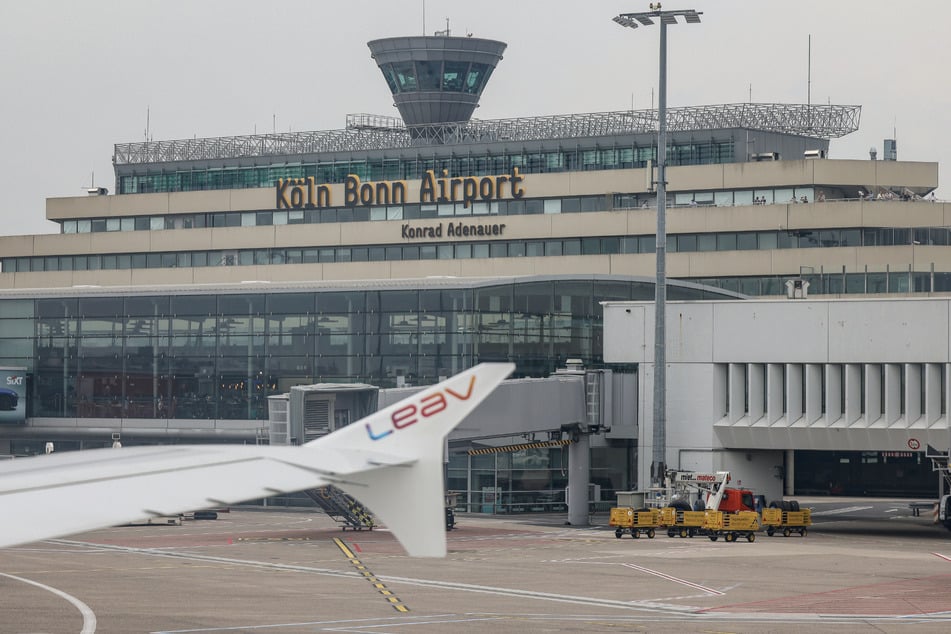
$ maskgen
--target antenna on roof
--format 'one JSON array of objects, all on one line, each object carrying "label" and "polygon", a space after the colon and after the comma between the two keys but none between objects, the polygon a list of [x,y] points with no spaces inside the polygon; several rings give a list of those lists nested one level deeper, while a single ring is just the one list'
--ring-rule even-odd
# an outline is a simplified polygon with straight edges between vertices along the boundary
[{"label": "antenna on roof", "polygon": [[422,35],[424,36],[426,35],[425,16],[425,0],[422,0]]},{"label": "antenna on roof", "polygon": [[813,119],[811,107],[811,34],[808,35],[807,60],[807,112],[809,129],[812,130]]},{"label": "antenna on roof", "polygon": [[446,29],[441,31],[436,31],[433,35],[438,37],[441,36],[448,37],[451,35],[450,26],[450,20],[447,16],[446,21]]},{"label": "antenna on roof", "polygon": [[147,106],[147,117],[145,133],[145,141],[148,142],[150,141],[150,106]]},{"label": "antenna on roof", "polygon": [[91,173],[91,184],[87,187],[84,188],[89,195],[108,195],[108,189],[104,187],[95,187],[95,175],[94,170]]},{"label": "antenna on roof", "polygon": [[808,36],[807,61],[807,105],[811,105],[811,33]]}]

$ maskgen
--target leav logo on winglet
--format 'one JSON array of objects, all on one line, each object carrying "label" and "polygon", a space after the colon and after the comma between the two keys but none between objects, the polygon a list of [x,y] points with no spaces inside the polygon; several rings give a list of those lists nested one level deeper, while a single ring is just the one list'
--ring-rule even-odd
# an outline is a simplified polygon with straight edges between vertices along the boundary
[{"label": "leav logo on winglet", "polygon": [[447,409],[454,400],[465,401],[472,396],[476,375],[471,375],[467,390],[464,394],[449,388],[431,393],[421,398],[416,402],[407,404],[393,411],[390,417],[389,424],[374,431],[370,422],[366,423],[366,429],[369,436],[374,441],[379,440],[397,431],[413,425],[423,419],[431,417]]}]

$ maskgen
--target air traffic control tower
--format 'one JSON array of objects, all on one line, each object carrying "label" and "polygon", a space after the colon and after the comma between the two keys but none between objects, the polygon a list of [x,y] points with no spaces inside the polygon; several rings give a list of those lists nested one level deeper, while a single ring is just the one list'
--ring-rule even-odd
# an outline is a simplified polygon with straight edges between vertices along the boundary
[{"label": "air traffic control tower", "polygon": [[470,119],[486,84],[506,47],[504,42],[479,38],[436,35],[386,38],[368,42],[372,56],[383,73],[404,123],[414,138],[432,141],[438,137],[441,128],[439,124],[465,122]]}]

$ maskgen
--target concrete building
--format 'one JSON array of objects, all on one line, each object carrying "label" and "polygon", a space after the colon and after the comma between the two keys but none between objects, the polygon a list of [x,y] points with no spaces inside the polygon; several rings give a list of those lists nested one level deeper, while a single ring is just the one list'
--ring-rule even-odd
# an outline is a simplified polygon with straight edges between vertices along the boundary
[{"label": "concrete building", "polygon": [[[61,226],[59,234],[0,237],[0,364],[23,376],[24,414],[0,428],[0,450],[26,454],[48,440],[66,449],[109,444],[117,433],[125,442],[256,441],[266,418],[266,398],[296,385],[357,381],[386,388],[427,384],[482,360],[514,360],[518,377],[544,377],[576,358],[587,368],[637,372],[635,364],[613,366],[603,354],[601,301],[653,298],[655,206],[656,111],[621,111],[493,120],[470,119],[494,69],[504,69],[504,42],[440,36],[379,39],[369,45],[403,118],[352,114],[340,130],[124,143],[115,145],[115,194],[96,188],[86,196],[48,199],[47,218]],[[833,159],[829,141],[858,129],[860,106],[743,103],[668,109],[668,266],[670,300],[783,295],[789,278],[803,278],[814,295],[927,295],[951,291],[951,208],[924,200],[939,183],[936,163]],[[531,486],[547,495],[560,490],[560,448],[539,457],[548,465]],[[592,462],[615,489],[634,486],[633,472],[607,459]],[[517,453],[467,468],[511,472]],[[603,446],[629,455],[643,438],[606,439]]]},{"label": "concrete building", "polygon": [[[785,494],[912,495],[930,497],[936,494],[939,481],[929,456],[947,455],[951,434],[947,405],[951,391],[951,298],[864,298],[860,299],[751,299],[743,301],[671,302],[668,306],[668,416],[666,461],[670,468],[688,470],[729,470],[736,478],[778,495]],[[643,482],[651,459],[652,340],[653,302],[609,302],[605,307],[605,362],[638,363],[640,477]]]}]

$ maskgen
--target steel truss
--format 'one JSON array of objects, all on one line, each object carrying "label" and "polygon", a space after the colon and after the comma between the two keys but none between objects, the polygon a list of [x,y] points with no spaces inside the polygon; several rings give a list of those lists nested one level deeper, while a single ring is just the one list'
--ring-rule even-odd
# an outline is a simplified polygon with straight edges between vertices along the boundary
[{"label": "steel truss", "polygon": [[[453,144],[536,141],[650,133],[658,130],[657,110],[640,110],[489,120],[472,120],[465,122],[437,124],[407,128],[399,118],[364,114],[348,115],[346,129],[115,144],[114,165],[123,165],[294,155],[391,149]],[[678,107],[667,109],[668,132],[688,132],[724,129],[748,129],[826,139],[840,137],[858,130],[861,106],[750,103]]]}]

